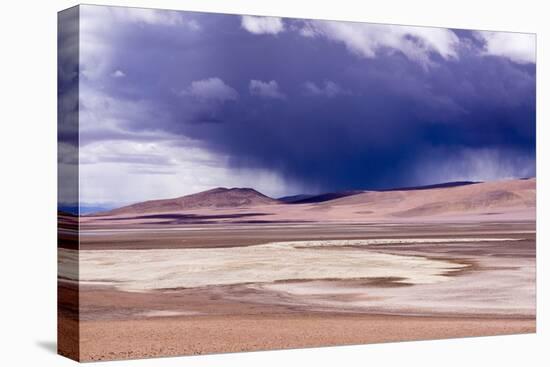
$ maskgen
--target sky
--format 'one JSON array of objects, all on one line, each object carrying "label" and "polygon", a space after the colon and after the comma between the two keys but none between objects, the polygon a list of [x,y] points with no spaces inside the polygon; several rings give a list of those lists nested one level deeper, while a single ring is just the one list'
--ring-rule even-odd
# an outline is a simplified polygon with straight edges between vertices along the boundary
[{"label": "sky", "polygon": [[388,188],[462,180],[482,181],[535,176],[535,34],[460,30],[440,28],[231,15],[86,5],[80,7],[78,91],[79,147],[62,142],[59,149],[78,149],[81,203],[112,206],[153,199],[176,197],[218,187],[251,187],[273,197],[344,190]]}]

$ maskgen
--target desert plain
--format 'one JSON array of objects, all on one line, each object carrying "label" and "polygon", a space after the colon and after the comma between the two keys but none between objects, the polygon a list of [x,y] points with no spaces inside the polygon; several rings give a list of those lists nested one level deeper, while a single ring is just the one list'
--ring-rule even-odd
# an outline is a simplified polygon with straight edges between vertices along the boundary
[{"label": "desert plain", "polygon": [[[536,178],[393,190],[338,193],[274,200],[252,189],[220,188],[179,198],[144,202],[96,214],[77,217],[60,214],[59,284],[60,353],[85,361],[260,350],[525,333],[536,332],[536,196]],[[78,226],[78,238],[70,238]]]}]

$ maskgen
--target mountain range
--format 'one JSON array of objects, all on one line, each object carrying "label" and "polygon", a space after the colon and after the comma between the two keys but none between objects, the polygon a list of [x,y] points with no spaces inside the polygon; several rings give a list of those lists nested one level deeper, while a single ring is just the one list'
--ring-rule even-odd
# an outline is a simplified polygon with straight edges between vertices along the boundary
[{"label": "mountain range", "polygon": [[224,218],[229,221],[246,215],[250,220],[273,221],[366,220],[377,220],[386,218],[407,219],[449,216],[461,217],[476,215],[482,215],[486,218],[510,217],[521,213],[520,217],[534,217],[536,178],[485,182],[456,182],[420,187],[373,191],[350,191],[334,192],[317,195],[300,195],[273,199],[251,188],[217,188],[176,198],[146,201],[91,215],[87,217],[120,217],[133,218],[167,214],[171,213],[191,215],[195,218]]}]

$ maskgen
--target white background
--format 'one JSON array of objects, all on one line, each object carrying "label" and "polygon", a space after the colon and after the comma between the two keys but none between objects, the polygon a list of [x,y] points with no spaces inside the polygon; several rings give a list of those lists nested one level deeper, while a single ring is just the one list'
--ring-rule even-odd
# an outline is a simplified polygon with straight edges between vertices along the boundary
[{"label": "white background", "polygon": [[[76,4],[72,1],[52,0],[31,2],[22,0],[2,3],[0,28],[1,92],[0,177],[0,233],[2,285],[0,296],[0,364],[7,366],[67,366],[75,363],[55,355],[56,325],[56,16],[56,12]],[[491,337],[297,350],[230,354],[102,363],[117,366],[241,366],[318,365],[451,366],[480,365],[503,366],[548,366],[550,361],[548,270],[549,217],[544,215],[549,208],[548,171],[542,166],[549,163],[548,104],[550,100],[550,51],[549,10],[545,9],[545,1],[463,0],[445,1],[437,0],[367,1],[337,0],[331,1],[281,0],[226,0],[134,1],[112,0],[94,2],[100,4],[123,5],[205,11],[345,20],[482,29],[536,32],[538,45],[537,80],[537,113],[538,239],[537,246],[538,280],[538,333],[534,335]]]}]

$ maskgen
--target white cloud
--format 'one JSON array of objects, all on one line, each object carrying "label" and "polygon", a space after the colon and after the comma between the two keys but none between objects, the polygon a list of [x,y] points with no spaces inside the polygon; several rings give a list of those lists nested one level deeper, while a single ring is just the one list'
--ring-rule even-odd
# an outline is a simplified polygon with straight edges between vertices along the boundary
[{"label": "white cloud", "polygon": [[193,19],[189,21],[188,20],[187,25],[189,28],[190,29],[194,31],[199,31],[201,28],[200,24],[197,21]]},{"label": "white cloud", "polygon": [[286,97],[279,89],[278,83],[274,80],[267,82],[262,81],[258,80],[251,80],[249,84],[249,90],[251,95],[255,95],[268,98],[281,99],[285,99]]},{"label": "white cloud", "polygon": [[88,5],[80,5],[79,36],[80,68],[81,74],[91,81],[110,73],[111,56],[114,46],[112,42],[117,27],[131,24],[138,25],[161,25],[173,27],[178,27],[178,30],[184,29],[190,32],[200,31],[200,25],[195,19],[189,19],[183,12],[140,8],[134,8]]},{"label": "white cloud", "polygon": [[305,22],[300,30],[300,34],[305,37],[323,37],[336,42],[343,43],[349,51],[361,57],[370,58],[376,57],[379,52],[386,50],[402,52],[408,59],[417,62],[426,67],[432,64],[431,54],[437,54],[446,59],[457,58],[456,48],[459,43],[459,38],[453,31],[442,28],[419,27],[375,24],[314,20]]},{"label": "white cloud", "polygon": [[175,11],[140,8],[109,6],[83,5],[81,11],[86,21],[86,26],[92,26],[97,29],[100,24],[91,24],[92,22],[111,21],[130,23],[159,24],[162,25],[180,25],[189,23],[182,12]]},{"label": "white cloud", "polygon": [[144,142],[128,141],[99,141],[80,148],[80,202],[97,205],[120,206],[131,203],[149,200],[177,197],[211,189],[215,187],[250,187],[252,182],[254,188],[267,195],[275,197],[298,193],[300,190],[289,185],[281,176],[268,170],[254,169],[239,169],[230,167],[228,157],[210,152],[202,148],[195,141],[178,138],[178,144],[173,144],[169,141]]},{"label": "white cloud", "polygon": [[485,48],[482,54],[505,57],[516,63],[523,64],[536,62],[536,34],[503,32],[493,32],[481,31],[476,33],[485,43]]},{"label": "white cloud", "polygon": [[205,79],[192,82],[189,88],[188,88],[181,93],[184,95],[190,95],[197,98],[205,100],[216,100],[222,102],[230,100],[236,100],[238,97],[238,92],[234,89],[223,82],[220,78],[213,77],[211,78]]},{"label": "white cloud", "polygon": [[273,17],[244,16],[242,16],[241,21],[241,26],[246,30],[251,33],[256,34],[276,34],[280,32],[284,31],[284,24],[281,18]]},{"label": "white cloud", "polygon": [[116,78],[122,78],[126,76],[126,75],[123,71],[119,70],[115,70],[117,71],[114,71],[111,75]]},{"label": "white cloud", "polygon": [[337,84],[332,81],[328,80],[324,82],[324,85],[318,86],[314,83],[310,81],[304,82],[304,88],[307,95],[316,96],[334,97],[335,95],[349,94],[350,92],[342,88]]},{"label": "white cloud", "polygon": [[[151,130],[154,126],[149,121],[160,121],[158,125],[163,125],[162,120],[168,117],[145,100],[130,101],[107,95],[84,84],[81,89],[80,134],[80,149],[65,145],[60,146],[65,158],[71,158],[71,150],[78,153],[79,163],[80,187],[79,191],[63,191],[62,201],[75,202],[74,196],[79,193],[81,203],[113,206],[148,200],[175,197],[190,194],[220,186],[233,187],[249,187],[252,181],[256,189],[268,195],[279,196],[298,193],[300,190],[288,183],[279,175],[268,170],[240,169],[232,167],[229,161],[229,157],[211,152],[202,147],[201,143],[180,135],[174,135],[167,132]],[[74,161],[68,160],[60,163],[60,178],[75,173]],[[144,130],[137,129],[133,124],[148,128]]]},{"label": "white cloud", "polygon": [[112,15],[117,19],[121,21],[151,24],[172,25],[178,25],[186,23],[181,12],[173,11],[139,8],[111,7],[109,9]]},{"label": "white cloud", "polygon": [[146,100],[131,100],[113,97],[97,88],[92,88],[86,83],[82,83],[79,90],[79,142],[81,147],[99,140],[109,140],[118,141],[129,140],[142,142],[149,141],[167,140],[173,138],[170,134],[159,130],[154,130],[154,125],[149,122],[154,121],[161,126],[169,119],[168,114],[164,111],[154,107],[152,103]]}]

